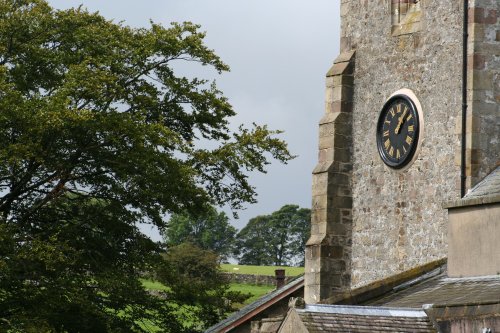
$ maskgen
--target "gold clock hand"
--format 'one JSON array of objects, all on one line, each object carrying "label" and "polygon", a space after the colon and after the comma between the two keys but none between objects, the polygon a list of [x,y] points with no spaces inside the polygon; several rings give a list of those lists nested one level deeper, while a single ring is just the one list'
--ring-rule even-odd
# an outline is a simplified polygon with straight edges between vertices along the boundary
[{"label": "gold clock hand", "polygon": [[399,118],[398,120],[398,124],[395,130],[395,134],[398,134],[400,130],[400,128],[403,122],[405,116],[407,112],[407,111],[406,107],[403,113]]}]

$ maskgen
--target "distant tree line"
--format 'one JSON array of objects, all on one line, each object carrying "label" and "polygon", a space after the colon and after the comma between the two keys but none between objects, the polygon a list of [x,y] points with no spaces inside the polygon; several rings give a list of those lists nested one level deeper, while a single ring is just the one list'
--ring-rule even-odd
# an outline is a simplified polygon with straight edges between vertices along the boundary
[{"label": "distant tree line", "polygon": [[310,234],[310,209],[300,207],[296,205],[285,205],[278,210],[268,215],[261,215],[250,219],[246,226],[238,232],[229,222],[227,215],[212,208],[200,215],[190,214],[186,212],[173,215],[168,222],[164,237],[167,247],[177,246],[183,243],[188,242],[206,250],[210,250],[218,254],[221,260],[225,261],[230,257],[237,259],[240,264],[254,265],[299,266],[304,265],[304,256],[305,244]]}]

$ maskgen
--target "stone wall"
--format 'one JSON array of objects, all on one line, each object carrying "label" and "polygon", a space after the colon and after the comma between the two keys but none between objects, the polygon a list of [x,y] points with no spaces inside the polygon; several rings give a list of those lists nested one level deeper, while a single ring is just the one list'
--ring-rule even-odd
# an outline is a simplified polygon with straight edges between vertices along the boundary
[{"label": "stone wall", "polygon": [[500,303],[492,304],[471,304],[460,306],[452,306],[440,305],[428,307],[424,310],[428,316],[433,322],[435,327],[438,328],[439,332],[448,333],[480,332],[489,333],[500,332],[500,318],[498,315],[500,312]]},{"label": "stone wall", "polygon": [[[263,285],[276,286],[276,276],[262,275],[246,274],[226,273],[230,282],[235,283],[247,284],[256,285]],[[285,276],[285,284],[291,281],[296,276]]]},{"label": "stone wall", "polygon": [[[460,149],[459,137],[455,132],[455,123],[461,112],[461,95],[462,9],[460,1],[436,0],[421,1],[421,18],[418,31],[392,37],[391,28],[391,1],[356,0],[342,2],[342,51],[356,49],[356,69],[354,74],[353,121],[353,162],[352,193],[353,197],[352,278],[351,287],[357,287],[446,256],[447,211],[442,208],[442,203],[459,197],[460,169],[454,162],[455,155]],[[384,103],[390,95],[401,88],[408,88],[414,92],[422,105],[425,128],[421,137],[422,145],[417,159],[407,170],[400,172],[389,169],[379,157],[375,139],[377,118]]]},{"label": "stone wall", "polygon": [[[491,172],[494,167],[500,162],[500,22],[499,18],[500,10],[500,1],[496,0],[470,0],[469,18],[468,71],[468,108],[467,137],[466,141],[467,149],[467,182],[469,189]],[[462,129],[458,123],[457,129]]]},{"label": "stone wall", "polygon": [[448,265],[448,277],[465,277],[495,275],[500,274],[500,248],[498,245],[498,235],[500,235],[500,202],[495,203],[467,206],[452,207],[449,211],[449,242]]},{"label": "stone wall", "polygon": [[326,91],[325,114],[319,123],[319,146],[318,163],[313,172],[312,212],[311,217],[311,236],[306,245],[305,284],[305,299],[307,303],[316,303],[328,298],[334,294],[349,289],[351,280],[350,272],[351,254],[352,220],[352,194],[350,185],[352,180],[352,112],[353,74],[355,66],[355,52],[343,52],[334,62],[332,68],[328,71],[326,81]]},{"label": "stone wall", "polygon": [[[402,16],[396,13],[395,0],[341,0],[341,54],[327,76],[326,114],[320,122],[319,135],[319,162],[313,173],[313,188],[311,236],[306,247],[305,299],[307,303],[318,303],[345,289],[356,288],[444,257],[447,252],[447,213],[442,204],[460,198],[461,123],[462,103],[463,0],[416,0]],[[500,0],[468,0],[469,33],[466,162],[466,187],[471,188],[500,162],[500,27],[498,19]],[[386,100],[395,92],[409,88],[421,105],[422,121],[418,153],[413,163],[398,171],[387,167],[379,157],[376,141],[377,119]],[[355,69],[353,59],[346,60],[346,56],[356,54]]]}]

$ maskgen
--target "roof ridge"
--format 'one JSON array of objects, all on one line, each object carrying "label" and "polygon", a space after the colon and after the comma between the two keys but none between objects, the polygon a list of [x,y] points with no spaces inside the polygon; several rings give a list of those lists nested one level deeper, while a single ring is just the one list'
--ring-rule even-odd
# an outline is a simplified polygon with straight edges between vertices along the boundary
[{"label": "roof ridge", "polygon": [[214,325],[208,328],[204,333],[210,333],[221,332],[221,329],[225,329],[243,318],[254,311],[258,308],[265,305],[270,302],[274,300],[278,300],[282,299],[281,295],[288,295],[288,292],[291,293],[299,287],[303,285],[304,279],[304,274],[301,274],[293,279],[282,287],[266,294],[259,298],[253,302],[243,307],[239,310],[231,314],[225,319]]},{"label": "roof ridge", "polygon": [[327,305],[317,304],[315,305],[308,305],[303,309],[297,309],[297,312],[304,312],[325,313],[336,314],[353,315],[374,316],[397,317],[428,318],[424,310],[420,308],[389,307],[371,306],[334,305]]},{"label": "roof ridge", "polygon": [[470,189],[468,193],[464,196],[464,199],[474,196],[474,192],[481,187],[491,179],[491,178],[496,176],[496,172],[500,174],[500,166],[498,166],[495,168],[487,175],[482,179],[474,186]]},{"label": "roof ridge", "polygon": [[359,304],[369,300],[378,298],[383,296],[390,292],[395,291],[394,289],[405,287],[406,288],[438,275],[443,271],[447,261],[447,258],[443,258],[413,268],[387,277],[383,279],[375,281],[366,285],[352,289],[341,294],[334,295],[323,302],[327,304]]}]

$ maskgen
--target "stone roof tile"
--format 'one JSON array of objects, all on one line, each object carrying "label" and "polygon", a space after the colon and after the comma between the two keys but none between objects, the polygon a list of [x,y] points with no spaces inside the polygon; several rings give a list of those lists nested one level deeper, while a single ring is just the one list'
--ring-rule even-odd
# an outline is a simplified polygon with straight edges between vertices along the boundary
[{"label": "stone roof tile", "polygon": [[500,195],[500,166],[499,166],[473,188],[471,190],[467,195],[465,195],[464,199],[468,199],[475,198],[490,196]]},{"label": "stone roof tile", "polygon": [[305,310],[296,310],[309,333],[330,332],[344,332],[359,333],[370,332],[374,333],[381,332],[412,332],[421,333],[436,332],[429,319],[422,310],[418,310],[399,308],[383,308],[352,306],[307,306]]},{"label": "stone roof tile", "polygon": [[463,305],[500,303],[500,276],[492,276],[461,278],[447,278],[442,274],[419,284],[387,295],[380,299],[370,301],[365,304],[372,305],[421,308],[424,304],[447,305]]},{"label": "stone roof tile", "polygon": [[450,202],[444,205],[445,208],[453,208],[467,206],[487,204],[496,203],[500,202],[500,166],[497,166],[493,171],[475,186],[461,199]]}]

